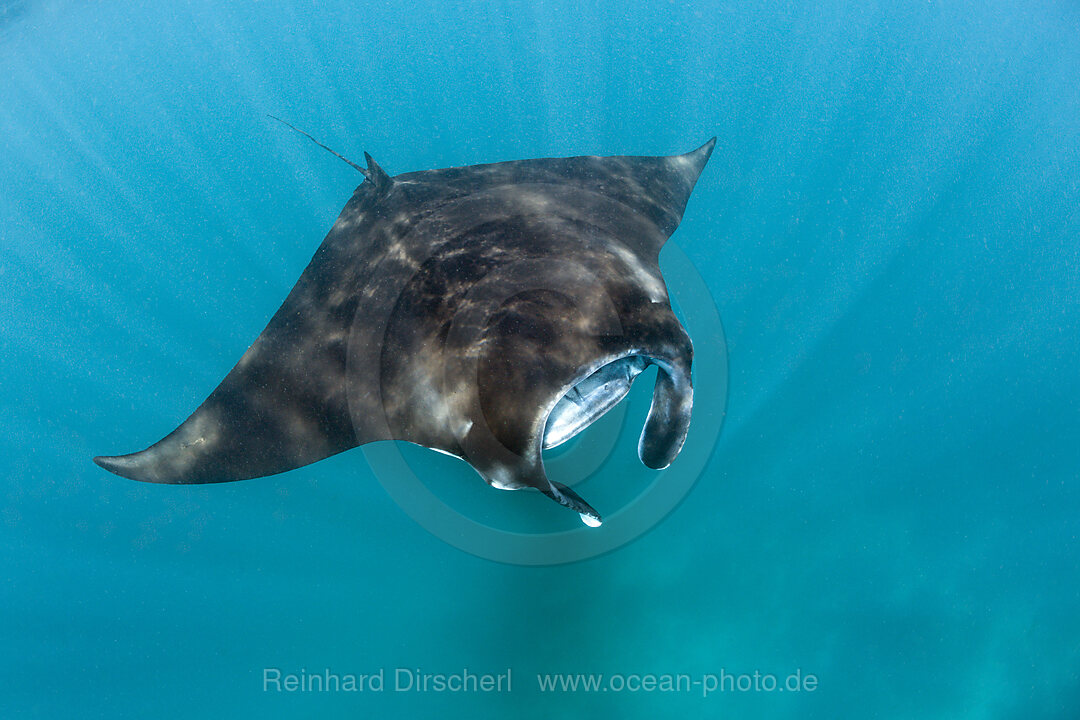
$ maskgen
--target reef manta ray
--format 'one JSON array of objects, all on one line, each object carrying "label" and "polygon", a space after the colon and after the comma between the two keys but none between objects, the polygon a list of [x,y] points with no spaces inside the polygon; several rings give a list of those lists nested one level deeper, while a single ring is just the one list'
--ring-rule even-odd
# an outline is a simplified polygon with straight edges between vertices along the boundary
[{"label": "reef manta ray", "polygon": [[535,159],[389,175],[366,153],[367,168],[349,162],[365,176],[283,304],[229,374],[185,422],[150,448],[127,455],[93,458],[105,470],[139,481],[180,484],[237,481],[288,471],[374,440],[405,440],[464,459],[492,486],[503,489],[534,488],[579,513],[586,524],[600,525],[600,515],[571,488],[546,478],[541,451],[571,439],[620,401],[646,366],[658,366],[651,408],[639,441],[639,457],[649,468],[666,468],[683,447],[692,409],[692,343],[673,312],[657,260],[660,250],[680,222],[691,192],[716,143],[714,138],[695,151],[670,157],[582,157]]}]

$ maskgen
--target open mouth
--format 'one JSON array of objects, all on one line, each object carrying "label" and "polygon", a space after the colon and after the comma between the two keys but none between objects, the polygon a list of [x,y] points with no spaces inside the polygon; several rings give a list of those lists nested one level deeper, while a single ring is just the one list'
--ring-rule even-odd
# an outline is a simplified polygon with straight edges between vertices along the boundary
[{"label": "open mouth", "polygon": [[543,449],[549,449],[558,446],[574,437],[619,403],[628,393],[635,378],[649,366],[650,360],[640,355],[630,355],[606,364],[570,388],[558,402],[548,416],[543,439]]}]

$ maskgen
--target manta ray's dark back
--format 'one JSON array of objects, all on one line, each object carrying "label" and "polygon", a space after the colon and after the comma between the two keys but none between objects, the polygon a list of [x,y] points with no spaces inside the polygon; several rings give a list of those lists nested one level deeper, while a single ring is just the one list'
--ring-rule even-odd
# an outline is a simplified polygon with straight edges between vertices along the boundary
[{"label": "manta ray's dark back", "polygon": [[652,468],[671,463],[685,439],[692,403],[690,339],[672,313],[657,254],[680,221],[693,188],[714,147],[715,138],[693,152],[669,157],[579,157],[528,160],[408,173],[391,178],[368,156],[367,180],[358,187],[281,307],[229,374],[185,422],[155,445],[130,455],[94,458],[105,469],[135,480],[163,483],[204,483],[240,480],[284,472],[374,440],[405,440],[465,458],[492,486],[510,489],[534,487],[580,513],[588,524],[599,524],[599,514],[570,489],[545,477],[541,451],[573,437],[619,401],[645,366],[658,365],[653,404],[639,443],[640,458]]}]

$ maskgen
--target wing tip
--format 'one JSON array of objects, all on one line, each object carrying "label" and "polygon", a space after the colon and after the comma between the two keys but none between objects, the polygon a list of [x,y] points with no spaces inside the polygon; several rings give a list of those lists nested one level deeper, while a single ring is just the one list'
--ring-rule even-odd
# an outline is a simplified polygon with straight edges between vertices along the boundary
[{"label": "wing tip", "polygon": [[717,140],[717,136],[714,136],[696,149],[685,154],[696,166],[700,172],[708,161],[715,147]]},{"label": "wing tip", "polygon": [[156,483],[163,483],[176,482],[162,478],[155,470],[148,455],[148,451],[144,450],[139,452],[116,456],[97,456],[92,458],[93,462],[107,471],[124,478],[141,482]]},{"label": "wing tip", "polygon": [[114,474],[131,479],[140,479],[130,475],[136,463],[132,459],[137,453],[131,455],[109,456],[96,456],[92,458],[93,462],[100,467]]}]

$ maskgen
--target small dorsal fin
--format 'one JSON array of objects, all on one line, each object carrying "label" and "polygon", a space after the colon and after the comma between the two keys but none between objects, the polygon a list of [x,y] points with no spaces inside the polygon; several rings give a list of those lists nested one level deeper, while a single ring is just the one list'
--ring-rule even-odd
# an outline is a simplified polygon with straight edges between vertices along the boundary
[{"label": "small dorsal fin", "polygon": [[367,164],[367,171],[365,175],[373,184],[378,191],[384,191],[388,189],[393,185],[394,181],[378,164],[366,151],[364,154]]}]

